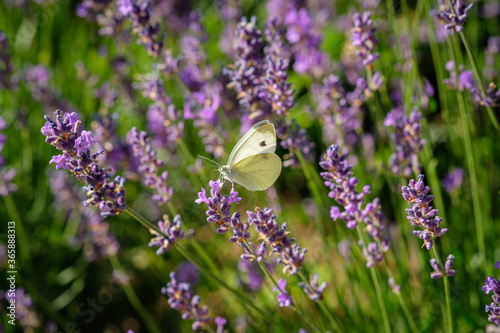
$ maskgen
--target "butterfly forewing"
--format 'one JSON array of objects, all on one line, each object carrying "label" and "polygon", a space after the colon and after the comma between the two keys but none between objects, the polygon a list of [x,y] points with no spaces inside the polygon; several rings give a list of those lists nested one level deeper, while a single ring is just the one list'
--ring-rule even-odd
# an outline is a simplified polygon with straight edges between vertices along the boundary
[{"label": "butterfly forewing", "polygon": [[232,167],[231,180],[243,186],[251,191],[265,190],[275,182],[281,172],[282,165],[281,160],[277,155],[270,153],[262,153],[264,154],[253,155],[241,160]]},{"label": "butterfly forewing", "polygon": [[255,155],[269,153],[274,153],[276,149],[276,137],[274,125],[265,120],[254,125],[238,142],[231,153],[228,162],[231,168],[241,161],[248,157]]}]

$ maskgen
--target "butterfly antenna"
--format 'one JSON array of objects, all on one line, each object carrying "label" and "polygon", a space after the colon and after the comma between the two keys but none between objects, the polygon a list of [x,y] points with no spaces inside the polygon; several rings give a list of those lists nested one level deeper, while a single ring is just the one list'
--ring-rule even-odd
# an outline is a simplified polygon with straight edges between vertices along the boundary
[{"label": "butterfly antenna", "polygon": [[210,159],[205,157],[198,154],[198,157],[205,159],[211,162],[216,164],[220,167],[221,165],[218,163]]}]

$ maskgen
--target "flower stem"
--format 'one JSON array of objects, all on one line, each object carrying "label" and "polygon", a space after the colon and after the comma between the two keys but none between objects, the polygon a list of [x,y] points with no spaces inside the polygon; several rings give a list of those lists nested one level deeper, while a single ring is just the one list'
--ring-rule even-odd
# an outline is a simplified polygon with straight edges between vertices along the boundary
[{"label": "flower stem", "polygon": [[[387,311],[385,305],[383,296],[378,278],[377,274],[373,268],[369,268],[371,275],[373,283],[374,283],[377,296],[377,298],[382,315],[384,326],[385,331],[389,333],[391,330],[389,323]],[[361,229],[360,223],[358,223],[356,227],[357,234],[361,241],[364,249],[366,249],[365,243]]]},{"label": "flower stem", "polygon": [[[148,329],[149,332],[160,333],[161,331],[155,323],[153,319],[150,315],[148,311],[142,304],[130,284],[128,282],[122,285],[122,286],[126,296],[131,304],[138,313]],[[114,270],[122,270],[121,264],[116,256],[110,256],[109,260]]]},{"label": "flower stem", "polygon": [[7,209],[8,213],[11,218],[16,224],[16,231],[19,236],[19,248],[20,256],[22,260],[24,268],[29,272],[32,272],[31,258],[29,250],[29,245],[21,218],[15,205],[10,195],[7,195],[3,197],[5,205]]},{"label": "flower stem", "polygon": [[443,277],[445,293],[446,303],[447,312],[448,330],[449,333],[453,333],[453,325],[451,308],[450,301],[450,292],[449,281],[448,276],[445,271],[445,268],[440,257],[436,248],[436,247],[435,243],[434,246],[432,246],[434,254],[440,266],[444,273]]},{"label": "flower stem", "polygon": [[[317,301],[316,303],[318,304],[320,308],[323,313],[328,319],[330,321],[330,325],[338,332],[342,332],[342,330],[339,325],[328,310],[325,305],[322,301]],[[309,286],[312,289],[308,280],[304,273],[301,271],[298,272],[299,276],[303,282]]]},{"label": "flower stem", "polygon": [[[283,292],[279,285],[262,261],[257,261],[258,264],[261,269],[266,276],[272,283],[276,288],[278,290]],[[307,324],[317,332],[321,333],[322,331],[314,324],[306,319],[306,317],[303,312],[299,309],[297,305],[294,304],[293,308],[301,317]],[[257,257],[257,256],[255,252],[248,242],[245,239],[244,243],[245,245],[254,256]]]},{"label": "flower stem", "polygon": [[[469,42],[467,38],[464,29],[458,33],[459,34],[463,43],[469,58],[473,71],[475,77],[480,89],[482,98],[486,98],[486,92],[477,64],[475,57],[473,53]],[[491,121],[494,127],[497,131],[500,131],[500,127],[491,107],[486,106],[487,111]],[[456,15],[456,11],[454,7],[454,4],[450,2],[450,7],[454,15]]]}]

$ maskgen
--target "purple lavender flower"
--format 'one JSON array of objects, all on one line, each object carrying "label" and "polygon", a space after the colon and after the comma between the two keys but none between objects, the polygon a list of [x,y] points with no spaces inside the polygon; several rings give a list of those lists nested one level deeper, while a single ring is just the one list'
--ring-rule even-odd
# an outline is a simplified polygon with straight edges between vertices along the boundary
[{"label": "purple lavender flower", "polygon": [[[485,285],[481,289],[487,294],[493,291],[492,299],[494,300],[488,305],[485,306],[485,311],[490,313],[488,317],[488,321],[494,323],[498,326],[500,326],[500,281],[497,279],[489,276],[485,281]],[[500,269],[500,261],[496,261],[498,262],[493,266]]]},{"label": "purple lavender flower", "polygon": [[227,87],[234,89],[240,104],[252,112],[258,111],[268,115],[269,109],[262,110],[263,106],[259,106],[259,99],[260,79],[263,75],[265,71],[264,66],[264,56],[263,52],[264,44],[261,31],[256,28],[256,18],[253,16],[249,22],[244,16],[238,24],[235,33],[235,43],[233,47],[236,57],[234,63],[223,69],[223,74],[229,78],[230,82]]},{"label": "purple lavender flower", "polygon": [[9,90],[15,89],[17,86],[17,81],[13,80],[12,75],[14,71],[14,66],[11,61],[11,52],[8,40],[6,34],[2,31],[0,31],[0,65],[1,63],[0,70],[0,86],[2,89]]},{"label": "purple lavender flower", "polygon": [[239,213],[234,213],[232,219],[230,216],[231,207],[233,203],[239,204],[241,197],[238,197],[238,192],[232,188],[229,196],[225,195],[223,197],[220,190],[223,184],[221,181],[216,181],[210,180],[209,185],[211,189],[210,193],[211,197],[207,198],[205,189],[203,187],[198,194],[198,199],[195,200],[195,203],[199,204],[203,203],[207,204],[208,208],[206,212],[207,216],[207,222],[217,224],[217,233],[226,233],[229,229],[238,228],[238,230],[244,230],[249,228],[242,226],[239,217]]},{"label": "purple lavender flower", "polygon": [[159,247],[155,254],[160,255],[170,250],[177,242],[185,237],[185,233],[181,228],[182,220],[179,214],[174,217],[174,219],[172,223],[168,215],[164,215],[163,218],[164,221],[159,221],[158,224],[159,229],[162,231],[162,235],[150,228],[150,233],[154,236],[149,243],[148,246],[153,247]]},{"label": "purple lavender flower", "polygon": [[50,188],[55,197],[54,204],[54,208],[64,209],[67,210],[67,216],[72,215],[74,209],[81,213],[81,221],[77,233],[74,238],[69,240],[70,244],[75,245],[83,245],[84,258],[88,261],[94,261],[100,258],[106,258],[110,256],[116,255],[119,245],[114,235],[109,231],[110,225],[104,221],[103,217],[94,210],[87,207],[80,207],[80,203],[84,199],[85,195],[79,188],[69,181],[69,177],[67,173],[55,172],[49,177],[50,181]]},{"label": "purple lavender flower", "polygon": [[447,276],[451,276],[455,275],[455,270],[453,269],[454,257],[451,253],[447,258],[444,269],[440,266],[438,261],[434,258],[430,260],[430,263],[434,270],[430,275],[431,279],[436,279],[440,278],[446,274]]},{"label": "purple lavender flower", "polygon": [[254,262],[245,259],[241,259],[238,263],[237,267],[238,271],[242,273],[239,277],[239,283],[246,287],[251,291],[257,291],[261,289],[263,282],[263,278],[258,268]]},{"label": "purple lavender flower", "polygon": [[149,1],[141,0],[121,0],[117,2],[118,11],[125,17],[128,17],[132,22],[134,32],[139,36],[138,43],[141,43],[146,49],[149,54],[158,57],[161,53],[163,46],[163,40],[164,36],[160,34],[160,26],[158,22],[153,26],[150,22],[151,11],[152,9]]},{"label": "purple lavender flower", "polygon": [[442,220],[437,214],[438,212],[431,204],[433,196],[428,194],[430,191],[430,187],[424,185],[424,175],[418,175],[418,181],[411,179],[408,186],[402,186],[402,192],[403,198],[409,203],[413,203],[412,209],[405,209],[408,214],[407,218],[412,225],[422,228],[424,230],[412,231],[416,236],[424,240],[424,245],[428,251],[432,247],[434,239],[443,235],[447,232],[447,228],[440,229],[439,226]]},{"label": "purple lavender flower", "polygon": [[276,129],[277,135],[281,140],[280,145],[283,148],[290,151],[282,157],[284,157],[283,167],[291,166],[300,167],[300,162],[296,154],[296,151],[300,151],[305,160],[310,161],[314,155],[314,143],[308,140],[306,130],[299,127],[294,118],[291,123],[281,122]]},{"label": "purple lavender flower", "polygon": [[391,278],[389,278],[388,283],[392,291],[396,294],[400,294],[401,290],[401,286],[400,285],[396,285],[394,280],[391,276]]},{"label": "purple lavender flower", "polygon": [[313,301],[317,302],[322,300],[324,292],[327,286],[326,282],[321,283],[321,286],[318,281],[319,277],[319,274],[315,273],[311,278],[310,276],[310,280],[308,284],[304,282],[299,282],[299,286],[301,286],[308,297]]},{"label": "purple lavender flower", "polygon": [[333,142],[341,146],[351,147],[357,144],[359,140],[358,132],[360,131],[364,112],[352,93],[347,99],[347,93],[344,89],[339,77],[335,75],[331,75],[323,79],[323,85],[313,85],[313,92],[317,102],[317,111],[323,125],[323,134],[325,142]]},{"label": "purple lavender flower", "polygon": [[247,211],[248,219],[248,223],[253,226],[259,234],[259,238],[263,241],[258,249],[256,258],[246,246],[244,246],[246,254],[241,257],[245,259],[255,259],[259,261],[260,257],[265,257],[269,248],[272,253],[281,255],[277,262],[283,265],[283,274],[288,272],[292,275],[297,274],[304,262],[307,249],[301,249],[295,242],[295,238],[288,237],[287,224],[283,223],[280,227],[274,214],[272,214],[272,209],[266,208],[263,210],[257,207],[255,212]]},{"label": "purple lavender flower", "polygon": [[288,5],[289,7],[285,15],[283,23],[286,28],[286,38],[292,46],[292,50],[295,60],[293,68],[297,73],[303,74],[307,73],[317,78],[323,77],[325,71],[330,67],[329,60],[326,54],[320,51],[320,45],[322,41],[322,34],[314,30],[313,20],[306,7],[300,8]]},{"label": "purple lavender flower", "polygon": [[42,134],[46,136],[46,142],[60,150],[62,154],[53,156],[49,163],[55,162],[57,169],[61,168],[66,169],[73,173],[78,180],[87,184],[84,188],[87,193],[88,199],[84,201],[84,205],[90,205],[99,206],[102,216],[115,215],[120,214],[125,208],[125,199],[124,178],[118,177],[113,181],[109,181],[110,174],[106,170],[99,168],[97,157],[102,154],[102,149],[92,154],[90,148],[95,141],[91,132],[83,130],[83,126],[76,113],[63,113],[59,110],[56,111],[56,121],[45,115],[47,121],[41,130]]},{"label": "purple lavender flower", "polygon": [[483,74],[487,80],[495,80],[499,72],[495,68],[495,58],[500,52],[500,36],[493,36],[488,38],[488,42],[485,51],[485,66],[483,69]]},{"label": "purple lavender flower", "polygon": [[330,214],[334,221],[339,218],[347,222],[347,228],[355,228],[359,222],[365,223],[365,229],[373,239],[374,241],[364,245],[360,239],[360,244],[367,263],[367,267],[371,267],[383,259],[383,253],[389,250],[388,240],[385,237],[385,227],[379,199],[377,197],[371,202],[365,204],[365,196],[369,193],[370,185],[365,185],[360,193],[355,190],[358,183],[358,179],[352,176],[352,167],[347,160],[347,154],[339,156],[338,152],[339,147],[331,144],[319,165],[327,172],[322,172],[321,175],[325,180],[325,185],[330,188],[329,197],[334,199],[345,209],[342,212],[339,207],[335,206],[331,208]]},{"label": "purple lavender flower", "polygon": [[453,192],[462,186],[463,178],[464,180],[464,170],[461,168],[456,168],[446,174],[441,183],[445,190],[450,193]]},{"label": "purple lavender flower", "polygon": [[214,321],[215,321],[217,328],[217,333],[223,333],[224,331],[224,326],[227,322],[227,320],[225,318],[221,317],[216,317]]},{"label": "purple lavender flower", "polygon": [[281,278],[278,282],[278,285],[279,289],[275,286],[273,287],[273,291],[278,292],[277,298],[280,307],[289,307],[293,305],[292,297],[286,291],[286,285],[287,283],[285,279]]},{"label": "purple lavender flower", "polygon": [[188,283],[193,286],[197,285],[199,281],[200,277],[200,272],[197,266],[189,261],[185,261],[178,266],[177,273],[177,278],[180,282],[184,282]]},{"label": "purple lavender flower", "polygon": [[24,288],[20,287],[16,289],[15,293],[7,291],[4,296],[6,301],[9,302],[12,300],[15,300],[15,312],[17,323],[19,323],[22,328],[27,331],[36,331],[36,329],[41,327],[42,323],[40,315],[36,311],[35,307],[34,307],[32,298],[25,292]]},{"label": "purple lavender flower", "polygon": [[468,5],[466,5],[466,1],[462,0],[450,0],[451,5],[454,6],[454,11],[449,5],[445,5],[442,0],[438,0],[439,7],[439,11],[434,14],[439,18],[441,22],[447,30],[453,32],[453,30],[460,32],[463,30],[463,26],[468,18],[468,13],[475,3],[471,3]]},{"label": "purple lavender flower", "polygon": [[161,288],[161,293],[168,296],[168,302],[171,308],[180,312],[183,320],[194,319],[194,323],[191,325],[193,330],[203,329],[210,320],[208,313],[208,306],[200,306],[200,296],[194,294],[189,283],[176,281],[176,272],[171,272],[170,275],[171,281],[167,283],[167,287]]},{"label": "purple lavender flower", "polygon": [[145,186],[155,190],[153,197],[152,196],[153,201],[161,205],[167,204],[173,194],[174,189],[167,184],[168,172],[164,171],[160,174],[159,168],[163,166],[163,162],[156,157],[157,153],[151,146],[149,137],[145,131],[139,132],[137,128],[133,127],[127,134],[127,140],[132,149],[134,157],[139,160],[139,165],[138,170]]},{"label": "purple lavender flower", "polygon": [[422,116],[417,110],[413,110],[408,117],[404,113],[402,108],[397,108],[389,112],[384,122],[385,127],[395,127],[395,132],[390,135],[396,145],[395,152],[391,155],[389,163],[392,172],[397,175],[408,177],[413,173],[420,173],[421,167],[418,161],[418,155],[422,150],[426,140],[420,138],[421,127],[420,120]]},{"label": "purple lavender flower", "polygon": [[361,16],[358,12],[353,15],[354,28],[351,31],[352,35],[351,36],[352,45],[357,47],[356,53],[361,60],[363,66],[371,68],[373,67],[372,63],[379,58],[379,54],[373,51],[378,43],[378,39],[374,36],[376,31],[371,18],[371,12],[364,12]]}]

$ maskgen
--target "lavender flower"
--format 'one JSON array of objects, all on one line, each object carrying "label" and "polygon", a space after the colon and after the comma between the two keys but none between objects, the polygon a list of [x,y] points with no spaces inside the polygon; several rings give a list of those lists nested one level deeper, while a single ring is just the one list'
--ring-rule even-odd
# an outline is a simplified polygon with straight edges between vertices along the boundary
[{"label": "lavender flower", "polygon": [[42,326],[41,318],[34,307],[32,298],[25,292],[24,288],[20,287],[16,289],[15,293],[7,291],[4,296],[6,301],[9,303],[11,300],[15,300],[15,312],[17,323],[19,323],[22,328],[27,331],[33,331]]},{"label": "lavender flower", "polygon": [[280,145],[283,148],[289,151],[284,157],[285,161],[283,163],[284,167],[293,166],[298,167],[301,165],[295,151],[300,151],[305,160],[312,160],[314,153],[314,143],[308,140],[306,130],[299,127],[294,118],[291,123],[281,122],[276,129],[277,135],[281,140]]},{"label": "lavender flower", "polygon": [[400,294],[401,290],[401,286],[400,285],[396,285],[394,280],[391,276],[391,278],[389,278],[388,283],[392,291],[396,294]]},{"label": "lavender flower", "polygon": [[322,41],[322,35],[314,29],[312,18],[306,7],[300,8],[286,4],[289,8],[287,11],[283,22],[286,27],[286,38],[292,46],[292,50],[295,60],[293,68],[297,73],[304,74],[306,73],[318,78],[323,76],[330,66],[328,56],[320,50],[320,45]]},{"label": "lavender flower", "polygon": [[11,56],[10,52],[11,52],[8,40],[6,34],[2,31],[0,31],[0,65],[1,63],[0,70],[0,86],[2,89],[9,90],[16,88],[17,82],[11,78],[14,71],[14,66],[11,61]]},{"label": "lavender flower", "polygon": [[447,276],[451,276],[455,275],[455,270],[453,270],[454,257],[451,253],[447,258],[444,269],[440,266],[438,261],[434,258],[429,261],[431,265],[434,270],[430,275],[431,279],[436,279],[440,278],[446,274]]},{"label": "lavender flower", "polygon": [[54,203],[54,208],[64,209],[67,210],[67,216],[72,215],[75,209],[81,214],[79,227],[77,233],[74,238],[69,240],[69,243],[73,245],[83,245],[84,258],[88,261],[94,261],[100,258],[105,258],[115,255],[118,251],[119,245],[114,235],[109,231],[110,225],[104,221],[103,217],[94,210],[87,207],[80,207],[80,203],[85,196],[83,192],[79,188],[69,181],[70,180],[68,174],[59,172],[54,172],[50,177],[50,188],[55,198]]},{"label": "lavender flower", "polygon": [[56,163],[56,169],[62,168],[68,170],[75,175],[78,180],[87,184],[84,188],[87,193],[88,200],[84,201],[84,205],[90,205],[99,206],[102,216],[115,215],[120,214],[125,208],[125,199],[124,178],[118,177],[113,181],[108,180],[110,176],[107,170],[99,168],[97,157],[102,154],[102,149],[92,154],[91,153],[91,146],[96,142],[93,138],[92,132],[83,130],[83,126],[76,113],[63,113],[59,110],[56,111],[56,121],[45,115],[47,121],[41,130],[42,134],[46,136],[46,142],[60,150],[62,154],[53,156],[50,163]]},{"label": "lavender flower", "polygon": [[500,36],[493,36],[488,38],[487,46],[485,50],[485,66],[483,69],[483,74],[487,80],[495,80],[499,72],[495,68],[495,58],[500,52]]},{"label": "lavender flower", "polygon": [[446,174],[441,183],[445,190],[450,193],[453,192],[462,186],[463,178],[464,180],[464,170],[461,168],[456,168]]},{"label": "lavender flower", "polygon": [[367,263],[367,267],[371,267],[383,259],[383,253],[389,250],[388,242],[384,234],[385,228],[379,199],[375,198],[371,203],[365,203],[365,196],[369,193],[370,185],[365,185],[360,193],[355,190],[358,183],[358,179],[352,176],[352,165],[348,164],[347,158],[347,154],[339,156],[338,152],[339,147],[335,145],[331,145],[324,156],[324,159],[320,162],[320,166],[327,171],[320,174],[325,180],[325,185],[330,188],[329,197],[334,199],[345,209],[342,212],[338,206],[332,206],[330,214],[334,221],[339,218],[347,222],[347,228],[355,228],[359,222],[365,223],[365,229],[374,241],[366,245],[360,240],[360,244]]},{"label": "lavender flower", "polygon": [[239,283],[246,287],[251,291],[257,291],[261,289],[263,283],[263,279],[259,269],[257,268],[255,263],[249,260],[241,259],[238,263],[237,267],[238,271],[242,273],[239,277]]},{"label": "lavender flower", "polygon": [[7,128],[7,125],[3,118],[0,116],[0,196],[6,196],[13,192],[17,191],[17,185],[12,182],[13,178],[15,177],[17,173],[15,169],[9,169],[5,168],[5,158],[1,153],[4,147],[7,140],[7,136],[1,132],[3,129]]},{"label": "lavender flower", "polygon": [[138,42],[144,45],[148,53],[156,57],[160,56],[163,46],[163,37],[165,36],[159,34],[160,28],[159,22],[154,25],[150,24],[151,6],[150,1],[140,0],[119,0],[117,3],[118,10],[124,17],[128,17],[132,22],[133,30],[139,37]]},{"label": "lavender flower", "polygon": [[[195,203],[199,204],[203,203],[207,204],[208,208],[206,212],[207,216],[207,222],[212,223],[216,223],[218,233],[226,233],[232,226],[232,222],[240,218],[238,213],[233,214],[233,218],[230,217],[230,211],[233,203],[239,204],[241,197],[238,197],[238,192],[232,188],[229,196],[225,195],[223,197],[220,191],[223,184],[221,181],[216,181],[210,180],[209,185],[211,189],[210,193],[211,197],[207,198],[205,189],[203,187],[198,194],[198,199],[195,200]],[[237,226],[240,223],[236,223]]]},{"label": "lavender flower", "polygon": [[357,47],[356,53],[361,60],[363,66],[370,68],[372,68],[372,63],[379,58],[379,54],[373,51],[378,43],[378,39],[374,36],[376,31],[371,18],[371,12],[364,12],[361,16],[358,12],[353,15],[354,28],[351,31],[352,35],[351,36],[352,45]]},{"label": "lavender flower", "polygon": [[287,283],[285,279],[281,278],[278,282],[278,285],[279,289],[275,286],[273,287],[273,291],[278,292],[277,298],[280,307],[289,307],[293,305],[292,297],[286,291],[286,285]]},{"label": "lavender flower", "polygon": [[167,287],[161,288],[161,293],[168,296],[168,302],[171,308],[180,312],[183,320],[194,319],[194,323],[191,325],[193,330],[203,329],[210,320],[208,313],[208,306],[200,306],[200,296],[194,294],[189,283],[181,282],[177,282],[175,272],[171,272],[170,275],[171,281],[167,283]]},{"label": "lavender flower", "polygon": [[178,266],[177,273],[177,277],[178,281],[188,283],[193,286],[198,284],[200,277],[200,272],[197,266],[189,261],[185,261]]},{"label": "lavender flower", "polygon": [[159,255],[170,250],[177,242],[185,237],[185,233],[181,228],[182,220],[179,214],[174,217],[173,223],[171,222],[168,215],[164,215],[163,218],[164,221],[159,221],[158,224],[159,229],[163,232],[161,234],[150,228],[150,233],[154,236],[149,243],[148,246],[153,247],[153,246],[158,247],[156,254]]},{"label": "lavender flower", "polygon": [[419,173],[421,169],[421,166],[418,161],[418,155],[422,150],[426,140],[420,138],[421,127],[420,120],[422,116],[417,110],[413,110],[408,117],[404,114],[402,108],[397,108],[389,112],[383,124],[388,127],[394,127],[395,131],[391,136],[396,146],[395,152],[391,155],[389,163],[392,172],[399,176],[409,177],[413,173]]},{"label": "lavender flower", "polygon": [[347,99],[347,93],[344,89],[339,77],[335,75],[331,75],[323,79],[322,85],[313,85],[313,92],[317,102],[317,112],[323,125],[323,134],[325,142],[334,142],[341,146],[351,147],[357,144],[359,140],[358,132],[360,131],[364,114],[363,110],[352,94]]},{"label": "lavender flower", "polygon": [[451,4],[454,8],[452,9],[449,5],[445,5],[442,0],[438,0],[439,7],[439,11],[435,15],[439,18],[441,22],[447,30],[452,32],[454,30],[458,32],[461,32],[466,21],[468,17],[468,13],[475,3],[471,3],[468,5],[466,5],[466,1],[462,0],[449,0]]},{"label": "lavender flower", "polygon": [[[500,281],[497,279],[489,276],[485,281],[485,285],[481,289],[487,294],[493,291],[492,299],[494,300],[488,305],[485,306],[485,311],[490,313],[488,317],[488,321],[494,323],[498,326],[500,326]],[[500,269],[500,261],[496,261],[498,262],[493,267]]]},{"label": "lavender flower", "polygon": [[301,249],[295,242],[295,238],[288,238],[287,224],[283,223],[280,227],[276,220],[276,216],[272,213],[272,209],[266,208],[262,210],[257,207],[255,213],[247,210],[248,219],[248,223],[253,226],[259,234],[259,239],[263,240],[257,252],[255,257],[250,249],[244,246],[246,254],[240,256],[245,259],[255,259],[259,261],[260,257],[265,257],[268,248],[273,253],[280,255],[278,263],[283,265],[283,274],[288,272],[292,275],[297,274],[304,262],[307,249]]},{"label": "lavender flower", "polygon": [[221,317],[216,317],[214,321],[215,321],[217,328],[217,333],[223,333],[224,331],[224,326],[227,322],[227,320],[225,318]]},{"label": "lavender flower", "polygon": [[279,29],[275,20],[270,22],[265,32],[266,38],[271,44],[265,48],[266,57],[265,68],[265,74],[262,80],[262,84],[258,96],[266,100],[272,107],[272,111],[279,115],[287,115],[289,111],[295,104],[293,96],[294,92],[291,88],[291,84],[287,82],[288,78],[289,56],[286,47],[282,41]]},{"label": "lavender flower", "polygon": [[230,82],[227,87],[235,90],[240,104],[252,112],[258,111],[268,115],[269,110],[263,110],[259,103],[259,99],[260,79],[265,71],[264,66],[264,56],[262,52],[264,45],[261,31],[256,28],[256,18],[253,16],[249,22],[244,16],[238,24],[235,33],[235,43],[233,48],[237,56],[233,64],[229,64],[228,68],[224,68],[223,73],[229,78]]},{"label": "lavender flower", "polygon": [[310,279],[309,283],[307,284],[304,282],[299,282],[299,286],[301,286],[308,297],[313,301],[317,302],[322,300],[324,292],[327,286],[326,282],[321,283],[321,286],[318,281],[319,277],[319,274],[315,273]]},{"label": "lavender flower", "polygon": [[447,228],[440,229],[439,226],[442,220],[437,214],[438,211],[430,205],[433,199],[433,196],[428,194],[430,191],[430,187],[424,185],[424,175],[418,175],[418,181],[411,179],[408,186],[402,186],[402,192],[403,198],[409,203],[413,203],[412,209],[405,209],[408,214],[408,219],[412,225],[422,228],[424,230],[412,231],[416,236],[424,240],[424,245],[428,251],[432,247],[434,239],[443,235],[447,232]]},{"label": "lavender flower", "polygon": [[173,194],[174,189],[167,184],[168,174],[167,170],[160,174],[159,168],[163,166],[163,162],[156,157],[157,153],[151,146],[149,137],[145,131],[139,132],[137,128],[133,127],[127,134],[127,140],[132,149],[134,157],[139,160],[139,165],[138,170],[145,186],[155,190],[155,194],[152,196],[153,201],[161,205],[167,204]]}]

